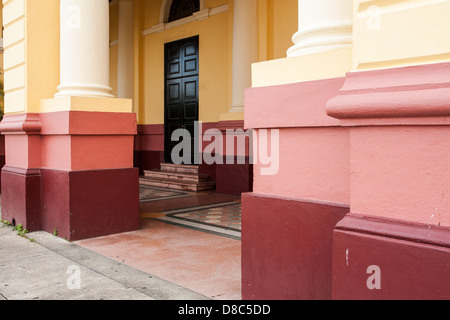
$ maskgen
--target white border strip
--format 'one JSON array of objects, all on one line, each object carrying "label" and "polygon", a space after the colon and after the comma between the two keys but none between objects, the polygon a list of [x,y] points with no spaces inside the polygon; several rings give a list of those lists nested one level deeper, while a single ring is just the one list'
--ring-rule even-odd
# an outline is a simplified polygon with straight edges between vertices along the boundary
[{"label": "white border strip", "polygon": [[239,238],[241,238],[241,232],[239,232],[222,228],[218,227],[214,227],[206,224],[192,222],[184,220],[163,216],[165,217],[159,217],[155,219],[160,220],[162,220],[176,224],[180,225],[184,225],[198,229],[201,229],[210,231],[216,233],[223,234]]}]

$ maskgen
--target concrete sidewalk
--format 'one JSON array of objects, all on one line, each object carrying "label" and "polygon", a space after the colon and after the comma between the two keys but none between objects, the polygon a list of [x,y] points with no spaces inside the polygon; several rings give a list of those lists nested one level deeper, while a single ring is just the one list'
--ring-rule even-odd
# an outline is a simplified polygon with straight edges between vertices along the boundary
[{"label": "concrete sidewalk", "polygon": [[0,223],[0,300],[164,300],[207,300],[208,298],[189,290],[100,255],[65,240],[44,232],[27,233],[26,238],[19,236],[15,230]]}]

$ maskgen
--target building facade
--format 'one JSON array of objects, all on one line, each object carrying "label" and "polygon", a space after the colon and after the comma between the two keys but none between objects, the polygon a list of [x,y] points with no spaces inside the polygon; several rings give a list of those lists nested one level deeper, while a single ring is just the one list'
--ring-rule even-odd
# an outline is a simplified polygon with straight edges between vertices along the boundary
[{"label": "building facade", "polygon": [[243,281],[243,298],[276,299],[448,299],[450,290],[449,219],[448,190],[450,179],[447,173],[448,134],[449,68],[448,16],[450,12],[450,1],[394,1],[330,0],[316,1],[298,0],[299,25],[287,58],[254,64],[252,86],[246,93],[245,126],[257,130],[278,129],[280,163],[277,175],[260,175],[260,165],[255,165],[253,191],[243,195]]},{"label": "building facade", "polygon": [[[450,205],[447,200],[450,183],[448,155],[450,60],[449,21],[450,1],[313,0],[209,0],[189,1],[167,0],[3,0],[5,113],[0,129],[5,138],[5,165],[2,170],[2,217],[32,230],[58,231],[59,236],[74,240],[139,229],[139,177],[146,170],[158,169],[161,163],[170,162],[174,146],[170,138],[178,128],[195,134],[194,123],[202,123],[200,134],[208,135],[209,129],[253,137],[241,151],[212,148],[206,142],[198,152],[203,156],[231,158],[232,162],[199,163],[201,171],[212,177],[219,193],[242,194],[242,294],[244,299],[441,299],[450,297]],[[260,151],[265,144],[270,150]]]}]

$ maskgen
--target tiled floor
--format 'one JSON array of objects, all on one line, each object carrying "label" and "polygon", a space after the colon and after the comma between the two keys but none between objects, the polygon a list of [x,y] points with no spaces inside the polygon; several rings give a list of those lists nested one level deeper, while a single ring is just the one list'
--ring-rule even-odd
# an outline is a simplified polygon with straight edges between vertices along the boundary
[{"label": "tiled floor", "polygon": [[230,205],[226,205],[218,207],[201,209],[202,210],[185,211],[187,212],[168,214],[169,216],[183,220],[196,222],[203,223],[207,225],[211,225],[218,226],[228,229],[234,230],[240,232],[241,228],[241,204],[234,204]]},{"label": "tiled floor", "polygon": [[186,227],[227,237],[234,239],[240,240],[241,228],[241,207],[240,203],[233,202],[216,205],[211,205],[193,209],[182,209],[165,212],[163,216],[155,218],[156,219],[177,225]]},{"label": "tiled floor", "polygon": [[184,197],[189,196],[189,192],[177,191],[169,190],[160,188],[144,186],[140,186],[140,202],[145,202],[166,199],[172,199],[180,197]]},{"label": "tiled floor", "polygon": [[132,232],[85,240],[77,242],[81,246],[197,292],[214,299],[239,300],[241,296],[241,279],[240,258],[241,254],[240,231],[240,199],[236,197],[217,194],[208,192],[198,193],[186,193],[156,188],[152,190],[144,186],[141,190],[141,230]]}]

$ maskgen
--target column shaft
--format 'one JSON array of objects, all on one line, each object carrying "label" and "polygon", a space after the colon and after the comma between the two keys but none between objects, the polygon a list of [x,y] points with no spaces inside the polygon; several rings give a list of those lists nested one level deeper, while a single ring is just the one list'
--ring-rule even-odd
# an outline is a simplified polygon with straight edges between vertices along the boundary
[{"label": "column shaft", "polygon": [[251,87],[251,64],[257,61],[257,0],[234,0],[234,6],[233,29],[233,90],[232,104],[230,112],[243,112],[244,106],[244,92],[246,88]]},{"label": "column shaft", "polygon": [[294,34],[293,39],[294,46],[289,49],[287,53],[288,57],[292,57],[307,54],[348,47],[352,44],[352,30],[353,0],[298,0],[299,20],[299,30]]},{"label": "column shaft", "polygon": [[59,93],[56,94],[57,97],[64,96],[112,97],[109,85],[109,8],[107,0],[60,0],[60,86],[58,86]]}]

